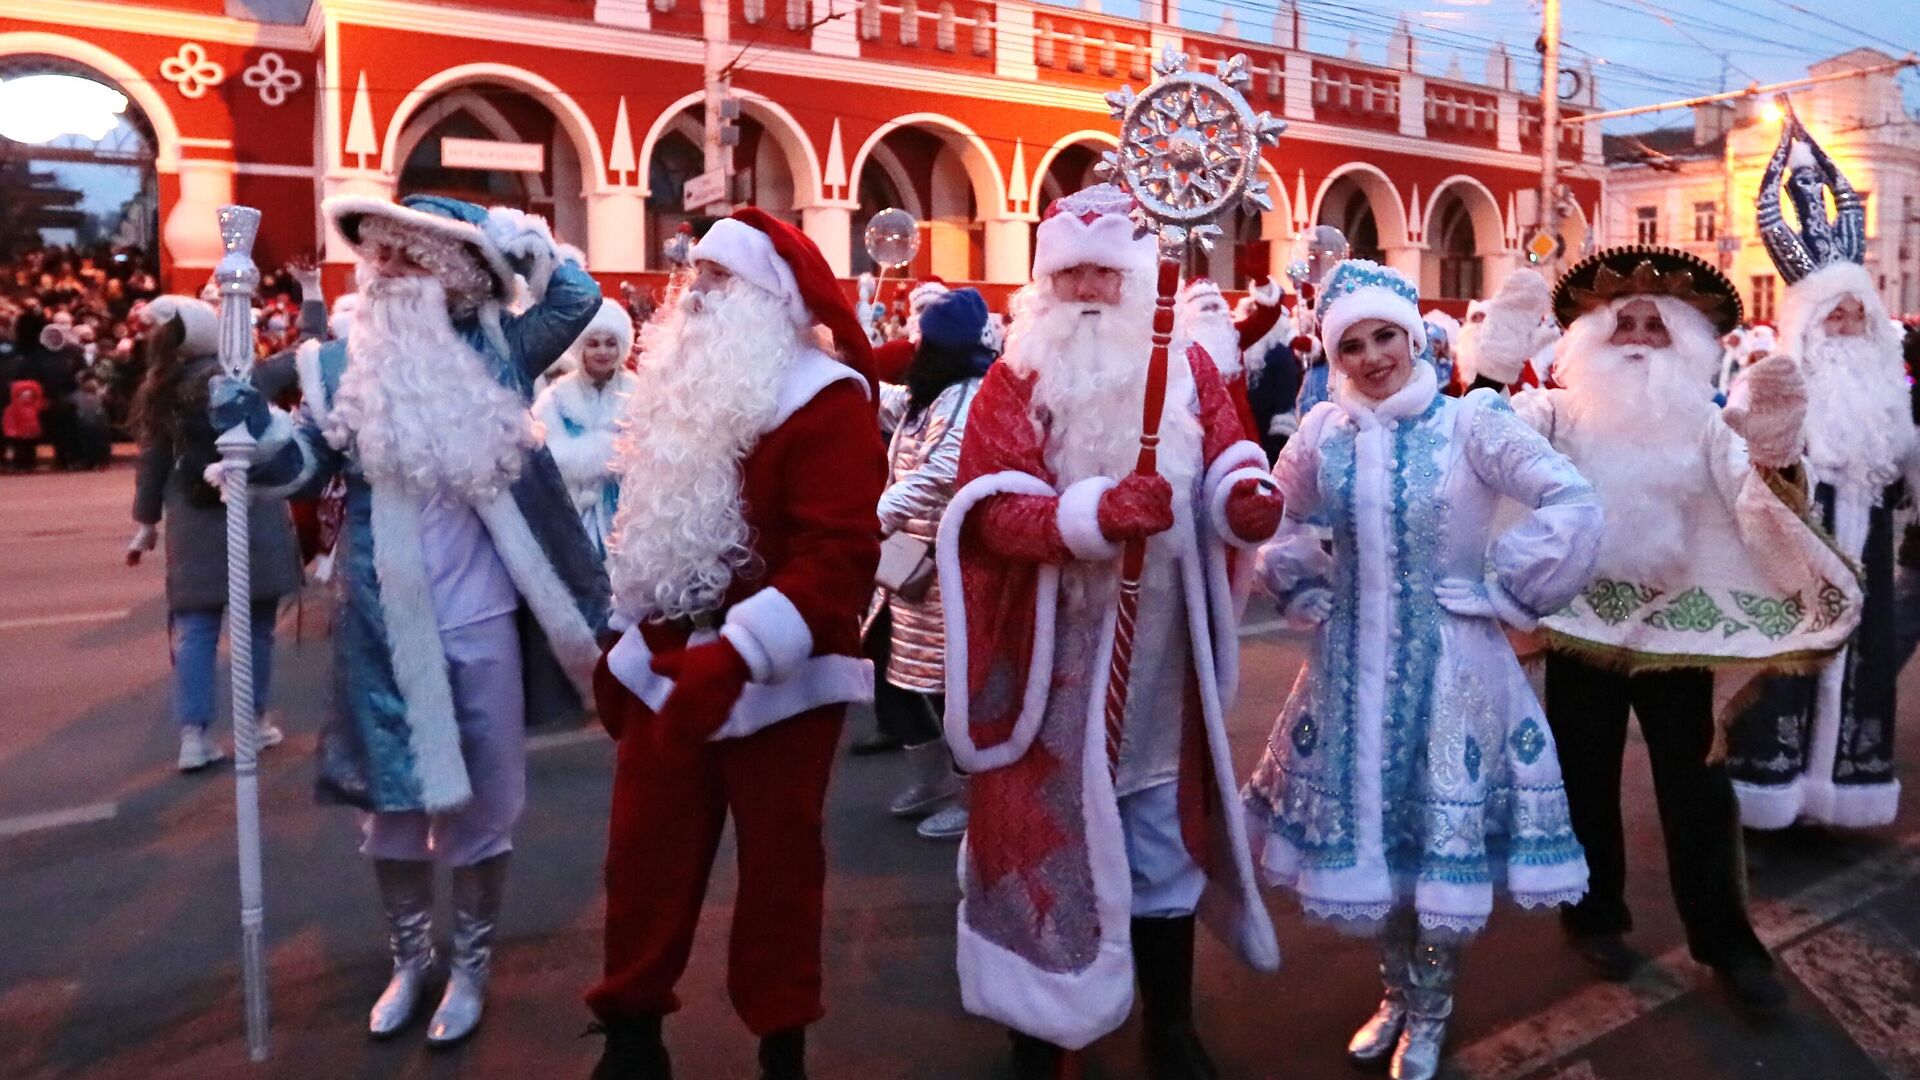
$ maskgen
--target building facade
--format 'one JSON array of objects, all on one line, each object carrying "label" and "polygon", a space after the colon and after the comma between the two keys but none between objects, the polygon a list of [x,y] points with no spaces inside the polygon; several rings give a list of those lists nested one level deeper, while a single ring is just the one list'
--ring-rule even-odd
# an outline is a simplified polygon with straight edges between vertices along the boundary
[{"label": "building facade", "polygon": [[[1782,116],[1769,100],[1742,99],[1737,106],[1701,106],[1692,126],[1605,138],[1608,169],[1600,229],[1608,244],[1656,243],[1684,248],[1723,267],[1739,286],[1750,321],[1774,322],[1784,289],[1756,233],[1755,206],[1763,173],[1779,139]],[[1820,83],[1792,93],[1794,111],[1865,199],[1868,224],[1867,265],[1891,313],[1920,315],[1920,123],[1906,113],[1895,72],[1887,72]],[[1810,76],[1834,75],[1890,63],[1894,58],[1872,49],[1858,49],[1810,66]]]},{"label": "building facade", "polygon": [[[875,210],[899,205],[920,220],[924,239],[913,272],[1010,287],[1028,279],[1033,230],[1051,199],[1080,187],[1115,136],[1102,95],[1122,83],[1145,84],[1151,58],[1169,44],[1208,62],[1244,50],[1253,62],[1252,105],[1288,119],[1291,128],[1261,163],[1275,209],[1231,223],[1232,241],[1195,269],[1235,287],[1281,268],[1293,233],[1314,222],[1343,227],[1356,252],[1401,268],[1435,298],[1483,295],[1517,264],[1539,181],[1539,107],[1504,49],[1478,59],[1484,79],[1423,73],[1411,34],[1396,33],[1384,63],[1307,53],[1302,16],[1284,4],[1268,44],[1190,30],[1023,0],[705,0],[613,0],[501,0],[461,4],[390,0],[0,0],[0,86],[7,76],[46,70],[83,74],[125,93],[147,147],[168,284],[196,288],[220,255],[213,209],[235,200],[264,210],[258,257],[267,266],[317,248],[340,275],[349,256],[317,221],[319,197],[437,191],[538,210],[610,280],[662,270],[661,243],[687,216],[682,187],[702,172],[703,50],[724,25],[740,112],[735,195],[800,224],[843,275],[868,268],[860,230]],[[1577,126],[1560,143],[1569,193],[1568,250],[1578,253],[1600,204],[1600,140]],[[1570,109],[1591,108],[1592,78]]]}]

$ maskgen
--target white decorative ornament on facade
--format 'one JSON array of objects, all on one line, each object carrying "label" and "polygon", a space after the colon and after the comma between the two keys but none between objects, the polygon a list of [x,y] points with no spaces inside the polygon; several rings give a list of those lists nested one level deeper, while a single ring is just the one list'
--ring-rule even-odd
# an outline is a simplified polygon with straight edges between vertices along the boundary
[{"label": "white decorative ornament on facade", "polygon": [[175,84],[182,96],[191,99],[197,99],[203,96],[209,87],[218,85],[224,81],[226,73],[222,65],[208,58],[205,48],[197,42],[184,42],[177,54],[162,61],[159,70],[162,77]]},{"label": "white decorative ornament on facade", "polygon": [[262,54],[256,62],[241,73],[243,85],[258,91],[263,103],[270,107],[277,107],[283,104],[288,96],[304,87],[304,79],[300,72],[288,66],[279,53],[270,51]]}]

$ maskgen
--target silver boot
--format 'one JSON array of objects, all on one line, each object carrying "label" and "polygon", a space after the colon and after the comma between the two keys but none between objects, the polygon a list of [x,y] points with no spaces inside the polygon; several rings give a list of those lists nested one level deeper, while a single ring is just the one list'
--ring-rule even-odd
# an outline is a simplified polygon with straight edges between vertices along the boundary
[{"label": "silver boot", "polygon": [[511,853],[503,853],[476,864],[453,868],[452,881],[455,926],[447,987],[429,1025],[428,1044],[442,1048],[465,1039],[476,1028],[482,1016],[491,968],[493,940]]},{"label": "silver boot", "polygon": [[1387,1064],[1397,1045],[1407,1018],[1407,974],[1417,921],[1412,910],[1402,908],[1391,912],[1382,928],[1378,943],[1380,950],[1379,969],[1384,990],[1382,998],[1374,1014],[1351,1038],[1347,1048],[1349,1060],[1362,1068],[1377,1068]]},{"label": "silver boot", "polygon": [[889,803],[888,812],[897,817],[917,817],[925,815],[953,796],[957,788],[957,778],[952,770],[950,754],[944,739],[936,739],[929,742],[906,748],[904,753],[913,783]]},{"label": "silver boot", "polygon": [[369,1013],[369,1033],[376,1038],[388,1038],[404,1027],[414,1014],[436,967],[432,946],[433,866],[432,862],[375,859],[373,863],[388,929],[392,968],[391,979]]},{"label": "silver boot", "polygon": [[1459,945],[1416,939],[1408,969],[1408,1019],[1391,1064],[1391,1080],[1431,1080],[1438,1072],[1458,974],[1461,949]]},{"label": "silver boot", "polygon": [[970,818],[968,778],[962,776],[956,778],[956,788],[953,799],[944,807],[921,822],[916,831],[921,838],[938,841],[956,841],[965,836]]}]

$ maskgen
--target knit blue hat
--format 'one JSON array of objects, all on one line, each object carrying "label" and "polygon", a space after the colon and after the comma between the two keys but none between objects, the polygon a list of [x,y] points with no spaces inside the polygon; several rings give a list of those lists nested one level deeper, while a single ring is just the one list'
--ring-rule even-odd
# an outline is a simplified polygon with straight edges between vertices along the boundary
[{"label": "knit blue hat", "polygon": [[982,368],[991,361],[993,354],[985,342],[989,311],[982,295],[974,288],[960,288],[933,299],[922,311],[919,317],[919,327],[922,341],[937,348],[970,353]]}]

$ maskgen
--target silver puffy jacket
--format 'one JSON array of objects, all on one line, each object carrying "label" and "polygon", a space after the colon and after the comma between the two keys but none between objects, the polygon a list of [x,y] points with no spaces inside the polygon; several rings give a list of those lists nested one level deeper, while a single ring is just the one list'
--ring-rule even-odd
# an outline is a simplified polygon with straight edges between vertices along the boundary
[{"label": "silver puffy jacket", "polygon": [[[906,417],[908,397],[905,386],[883,386],[881,409],[883,425],[894,428],[889,449],[890,483],[878,505],[878,518],[884,534],[903,532],[933,545],[941,519],[953,495],[968,410],[981,380],[973,377],[948,387],[916,417]],[[888,596],[892,619],[891,657],[887,672],[888,683],[917,693],[944,693],[945,632],[938,581],[916,602]]]}]

